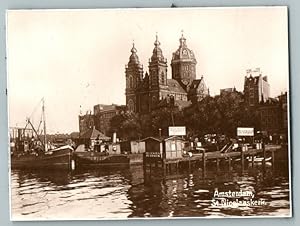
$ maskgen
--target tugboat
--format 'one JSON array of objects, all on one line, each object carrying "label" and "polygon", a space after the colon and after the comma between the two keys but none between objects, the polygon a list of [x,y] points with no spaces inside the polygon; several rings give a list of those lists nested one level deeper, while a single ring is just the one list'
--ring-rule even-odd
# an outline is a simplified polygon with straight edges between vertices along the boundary
[{"label": "tugboat", "polygon": [[[11,169],[65,169],[70,169],[74,168],[74,162],[72,165],[72,154],[74,150],[70,145],[66,145],[58,148],[48,145],[47,141],[46,130],[45,110],[44,99],[42,99],[42,117],[39,128],[43,122],[43,134],[38,133],[39,129],[40,128],[36,129],[31,122],[30,118],[27,118],[25,128],[21,129],[18,129],[17,137],[11,137]],[[32,137],[25,136],[24,131],[31,130],[32,132]],[[31,129],[27,128],[30,125]]]},{"label": "tugboat", "polygon": [[93,127],[80,136],[81,143],[75,150],[73,156],[76,165],[75,167],[76,169],[89,168],[114,167],[128,167],[129,165],[130,159],[128,155],[121,152],[119,144],[109,142],[110,138],[106,136],[97,130]]}]

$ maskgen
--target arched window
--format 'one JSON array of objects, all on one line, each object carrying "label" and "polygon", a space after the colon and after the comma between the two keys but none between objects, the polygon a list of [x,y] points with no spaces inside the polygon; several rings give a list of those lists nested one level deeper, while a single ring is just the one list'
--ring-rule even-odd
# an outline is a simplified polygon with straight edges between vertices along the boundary
[{"label": "arched window", "polygon": [[128,102],[128,109],[130,112],[134,112],[134,102],[131,98]]},{"label": "arched window", "polygon": [[164,84],[165,82],[164,73],[162,71],[161,76],[161,83]]},{"label": "arched window", "polygon": [[129,88],[129,78],[126,78],[126,88]]},{"label": "arched window", "polygon": [[129,79],[129,88],[133,88],[133,82],[134,84],[133,79],[133,78],[130,74]]}]

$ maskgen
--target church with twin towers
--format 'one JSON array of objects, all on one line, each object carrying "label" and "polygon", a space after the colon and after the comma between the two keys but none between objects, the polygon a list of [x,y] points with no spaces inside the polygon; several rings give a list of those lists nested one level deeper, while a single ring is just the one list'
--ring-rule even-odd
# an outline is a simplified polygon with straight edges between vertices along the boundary
[{"label": "church with twin towers", "polygon": [[167,60],[164,56],[159,39],[157,35],[154,43],[154,47],[151,58],[149,59],[148,72],[144,72],[143,65],[140,63],[137,49],[134,44],[132,48],[128,63],[125,68],[126,84],[126,88],[125,92],[126,98],[126,104],[128,111],[138,113],[148,113],[155,109],[166,106],[175,106],[181,109],[203,99],[204,97],[209,95],[209,90],[205,84],[203,76],[197,79],[196,72],[196,58],[192,50],[187,47],[186,39],[183,34],[182,34],[179,40],[179,48],[172,54],[171,67],[172,79],[167,78],[168,65]]}]

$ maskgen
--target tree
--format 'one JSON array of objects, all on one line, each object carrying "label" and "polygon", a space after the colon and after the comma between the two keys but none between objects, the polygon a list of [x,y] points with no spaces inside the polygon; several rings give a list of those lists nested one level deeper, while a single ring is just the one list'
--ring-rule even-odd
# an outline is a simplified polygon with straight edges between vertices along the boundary
[{"label": "tree", "polygon": [[141,131],[142,131],[140,123],[139,117],[137,114],[131,113],[127,113],[123,114],[117,115],[112,118],[110,122],[110,133],[116,132],[118,137],[122,139],[127,140],[138,139],[142,135]]},{"label": "tree", "polygon": [[259,127],[259,122],[257,113],[253,110],[249,109],[244,101],[243,94],[239,92],[232,92],[212,97],[206,97],[201,101],[185,109],[184,113],[185,119],[185,124],[187,125],[189,136],[198,135],[196,136],[201,136],[205,134],[212,133],[224,134],[232,137],[236,136],[236,128],[240,126],[249,126],[257,128]]}]

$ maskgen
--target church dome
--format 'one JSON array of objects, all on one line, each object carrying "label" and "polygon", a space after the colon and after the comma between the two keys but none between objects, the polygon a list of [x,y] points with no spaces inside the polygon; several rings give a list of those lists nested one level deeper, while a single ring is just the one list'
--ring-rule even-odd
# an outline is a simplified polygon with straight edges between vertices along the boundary
[{"label": "church dome", "polygon": [[139,64],[139,59],[136,53],[137,51],[133,42],[133,46],[131,50],[131,54],[129,60],[129,64]]},{"label": "church dome", "polygon": [[183,61],[192,62],[196,63],[196,60],[193,51],[188,48],[186,44],[186,40],[182,33],[182,35],[180,39],[179,38],[180,44],[180,45],[178,49],[173,54],[172,58],[172,62]]},{"label": "church dome", "polygon": [[163,55],[162,51],[160,47],[160,42],[158,41],[158,37],[156,34],[156,39],[154,43],[155,46],[153,50],[153,55],[152,53],[151,61],[157,61],[155,60],[161,61],[165,61],[165,59]]}]

